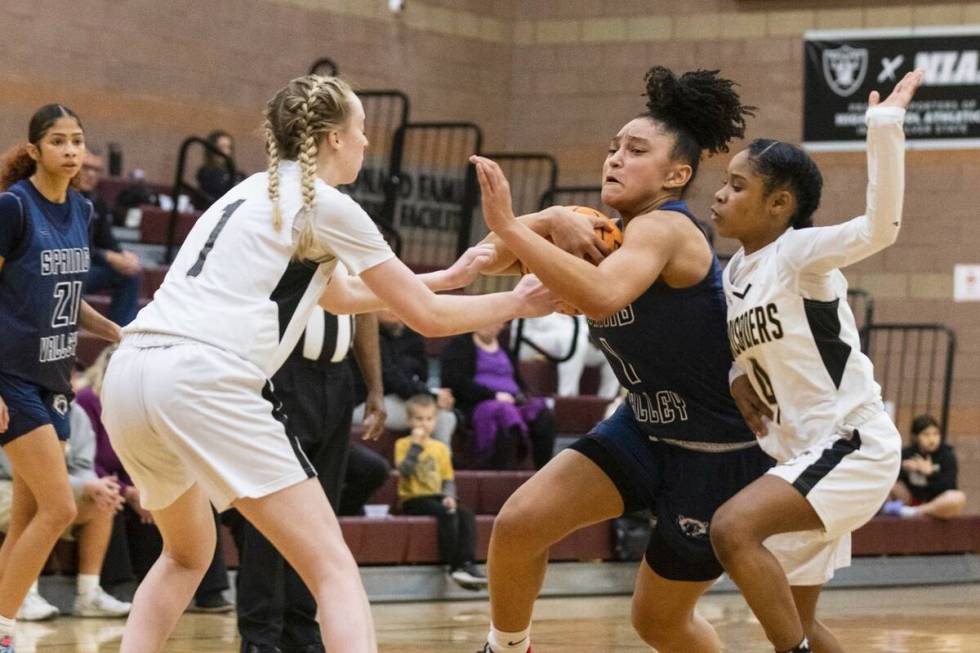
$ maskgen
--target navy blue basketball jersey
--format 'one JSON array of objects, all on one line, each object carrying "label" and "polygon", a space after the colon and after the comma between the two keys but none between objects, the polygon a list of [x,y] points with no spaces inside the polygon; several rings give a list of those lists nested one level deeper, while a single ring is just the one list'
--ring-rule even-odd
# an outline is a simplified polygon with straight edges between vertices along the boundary
[{"label": "navy blue basketball jersey", "polygon": [[0,372],[18,377],[51,391],[68,394],[70,390],[70,374],[75,358],[77,339],[77,326],[84,283],[90,264],[88,227],[92,211],[91,202],[69,189],[66,204],[55,204],[43,197],[29,180],[21,180],[0,195],[0,230],[4,231],[3,266],[0,270]]},{"label": "navy blue basketball jersey", "polygon": [[[705,278],[694,286],[675,290],[659,279],[636,300],[615,314],[599,322],[589,320],[590,333],[608,360],[621,383],[628,391],[628,401],[637,424],[648,435],[662,439],[715,444],[728,444],[755,441],[754,436],[745,424],[730,395],[728,377],[732,361],[726,330],[726,305],[719,262],[713,254],[711,267]],[[696,222],[685,201],[672,201],[659,206],[659,210],[680,212]]]}]

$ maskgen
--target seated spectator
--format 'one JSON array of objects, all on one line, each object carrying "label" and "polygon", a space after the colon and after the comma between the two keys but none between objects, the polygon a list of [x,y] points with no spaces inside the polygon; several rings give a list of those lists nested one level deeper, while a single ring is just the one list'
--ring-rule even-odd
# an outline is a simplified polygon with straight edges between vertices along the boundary
[{"label": "seated spectator", "polygon": [[85,282],[85,293],[90,294],[109,291],[111,299],[108,317],[121,326],[127,325],[136,316],[141,287],[141,267],[139,257],[132,252],[123,250],[112,232],[113,217],[105,203],[97,194],[99,177],[103,170],[103,159],[89,150],[86,154],[78,179],[80,193],[93,202],[94,210],[90,227],[90,242],[91,262],[89,272]]},{"label": "seated spectator", "polygon": [[395,446],[395,461],[399,474],[398,493],[402,511],[405,515],[431,515],[437,517],[440,560],[448,566],[450,578],[463,588],[476,590],[487,585],[486,576],[478,570],[474,562],[476,529],[474,514],[457,502],[450,450],[445,444],[431,437],[436,423],[437,408],[435,399],[429,393],[410,398],[405,404],[412,433],[397,440]]},{"label": "seated spectator", "polygon": [[[570,316],[556,313],[523,321],[522,337],[533,343],[552,358],[563,358],[571,349],[573,336],[576,344],[574,352],[569,360],[557,364],[557,396],[580,396],[580,384],[582,375],[586,367],[599,367],[600,379],[597,396],[607,399],[614,398],[619,388],[619,382],[604,355],[591,340],[584,316]],[[519,360],[523,361],[540,357],[541,353],[525,341],[519,348]],[[516,336],[517,322],[514,322],[512,338]],[[577,320],[578,324],[577,335],[574,328]]]},{"label": "seated spectator", "polygon": [[498,339],[504,325],[499,324],[453,338],[442,355],[442,376],[444,384],[452,390],[473,431],[472,448],[475,468],[511,469],[530,447],[535,468],[540,470],[552,456],[555,438],[554,416],[542,398],[526,396],[516,363]]},{"label": "seated spectator", "polygon": [[[378,315],[383,388],[385,393],[386,428],[395,431],[405,431],[409,428],[404,401],[418,394],[431,394],[436,400],[438,408],[436,424],[433,437],[449,446],[459,421],[454,411],[455,401],[451,391],[446,388],[429,389],[428,384],[428,360],[425,354],[424,338],[407,327],[395,314],[388,311],[380,311]],[[358,368],[355,375],[355,400],[357,404],[353,417],[355,423],[363,422],[366,391]]]},{"label": "seated spectator", "polygon": [[[204,157],[204,164],[197,170],[196,177],[198,187],[209,205],[215,202],[236,184],[244,178],[243,174],[236,170],[234,176],[229,174],[227,162],[224,158],[206,150]],[[235,151],[234,139],[230,134],[222,130],[214,130],[205,138],[209,143],[234,161]]]},{"label": "seated spectator", "polygon": [[351,445],[348,455],[347,465],[342,486],[338,516],[364,516],[364,506],[374,493],[380,489],[388,479],[390,466],[384,457],[361,444],[356,442]]},{"label": "seated spectator", "polygon": [[[120,494],[124,502],[122,532],[116,527],[111,536],[118,541],[112,550],[122,553],[107,560],[102,575],[116,579],[135,577],[141,581],[159,556],[164,544],[150,512],[142,508],[139,492],[113,449],[101,417],[102,409],[100,395],[105,369],[114,347],[110,346],[101,352],[93,364],[84,374],[85,387],[76,395],[76,404],[87,413],[95,432],[95,471],[101,476],[111,476],[118,480]],[[189,611],[204,612],[230,612],[234,606],[223,598],[223,591],[229,588],[227,572],[218,540],[212,562],[198,588]]]},{"label": "seated spectator", "polygon": [[[130,610],[130,603],[120,601],[106,592],[100,584],[100,573],[109,543],[114,516],[122,506],[118,480],[110,475],[97,475],[94,469],[96,441],[92,426],[85,412],[74,404],[69,409],[71,435],[65,450],[65,459],[77,508],[77,515],[70,529],[64,535],[65,539],[74,537],[78,544],[78,564],[77,587],[73,611],[75,617],[126,617]],[[38,621],[56,617],[60,612],[40,595],[36,580],[16,615],[17,620]],[[12,469],[9,459],[0,450],[0,531],[7,532],[11,525]]]},{"label": "seated spectator", "polygon": [[957,488],[958,464],[956,455],[952,447],[943,443],[938,423],[931,415],[920,415],[912,421],[912,444],[902,450],[902,463],[898,480],[892,490],[893,500],[886,502],[883,513],[906,517],[926,515],[941,519],[947,519],[959,515],[965,507],[966,495]]}]

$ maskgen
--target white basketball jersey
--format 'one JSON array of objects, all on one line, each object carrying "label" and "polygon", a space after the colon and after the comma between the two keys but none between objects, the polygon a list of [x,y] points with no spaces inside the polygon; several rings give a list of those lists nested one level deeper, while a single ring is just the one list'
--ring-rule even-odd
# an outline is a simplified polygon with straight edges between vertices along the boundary
[{"label": "white basketball jersey", "polygon": [[272,223],[273,207],[268,197],[268,174],[259,172],[233,188],[202,215],[189,234],[152,302],[124,330],[124,334],[151,333],[181,336],[208,343],[234,353],[256,364],[268,378],[278,369],[296,345],[339,259],[354,276],[395,256],[371,219],[355,201],[317,178],[314,226],[321,249],[304,262],[293,260],[295,234],[299,231],[302,200],[299,163],[285,160],[280,165],[280,203],[283,225],[277,232]]},{"label": "white basketball jersey", "polygon": [[835,226],[789,230],[769,245],[748,255],[740,248],[724,271],[729,340],[736,367],[746,373],[758,395],[771,406],[774,416],[768,435],[759,441],[764,450],[781,462],[800,454],[815,442],[839,431],[844,424],[853,424],[856,417],[871,417],[882,410],[880,387],[874,380],[872,363],[860,350],[859,336],[847,298],[847,281],[839,269],[881,250],[898,238],[904,189],[904,155],[903,110],[888,107],[868,110],[868,181],[867,214]]}]

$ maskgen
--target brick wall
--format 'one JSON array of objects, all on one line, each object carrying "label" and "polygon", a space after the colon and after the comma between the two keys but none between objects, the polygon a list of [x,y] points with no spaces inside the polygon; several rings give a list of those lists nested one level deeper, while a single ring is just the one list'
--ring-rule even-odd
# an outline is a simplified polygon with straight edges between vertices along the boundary
[{"label": "brick wall", "polygon": [[356,87],[368,88],[399,88],[411,94],[414,116],[424,119],[450,118],[480,122],[487,131],[489,145],[500,147],[508,126],[512,1],[418,2],[397,18],[389,13],[384,0],[323,1],[283,0],[231,0],[212,2],[133,0],[122,4],[113,0],[47,0],[43,2],[6,2],[0,33],[5,52],[0,64],[0,148],[26,138],[28,118],[37,107],[52,100],[64,102],[81,114],[91,142],[102,146],[111,140],[123,144],[126,168],[143,167],[151,179],[171,180],[178,144],[189,134],[203,135],[218,126],[231,132],[238,141],[240,163],[246,171],[264,167],[262,143],[258,131],[265,102],[286,80],[304,74],[313,61],[325,55],[333,58]]},{"label": "brick wall", "polygon": [[[313,59],[330,55],[354,83],[362,88],[396,87],[411,94],[415,119],[470,119],[484,126],[487,149],[548,150],[559,158],[564,183],[597,183],[606,142],[622,124],[642,110],[642,75],[655,62],[678,70],[716,67],[741,83],[744,100],[762,108],[747,134],[797,141],[801,138],[802,86],[801,37],[804,30],[980,23],[980,3],[888,0],[617,0],[407,0],[406,12],[393,18],[382,0],[226,0],[211,2],[132,0],[49,0],[6,4],[0,34],[5,49],[0,68],[0,148],[23,138],[30,113],[43,103],[60,99],[81,113],[92,142],[118,141],[124,145],[127,168],[142,166],[153,179],[170,180],[177,146],[184,136],[223,127],[237,136],[242,167],[250,171],[263,166],[262,146],[256,131],[263,102],[288,78],[304,73]],[[950,441],[961,451],[961,484],[971,493],[971,509],[980,509],[980,305],[952,303],[952,265],[957,262],[980,263],[976,189],[980,187],[980,154],[974,151],[909,153],[905,228],[895,247],[847,271],[851,283],[875,293],[879,320],[947,321],[960,336]],[[827,224],[863,211],[864,161],[861,154],[817,154],[828,184],[817,222]],[[703,214],[727,160],[724,156],[705,162],[689,200]]]}]

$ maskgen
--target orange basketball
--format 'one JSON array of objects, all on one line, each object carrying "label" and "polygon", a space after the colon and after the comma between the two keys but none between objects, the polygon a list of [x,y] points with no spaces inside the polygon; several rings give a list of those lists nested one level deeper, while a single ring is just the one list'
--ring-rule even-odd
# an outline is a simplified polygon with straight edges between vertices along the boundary
[{"label": "orange basketball", "polygon": [[[610,228],[609,230],[597,228],[595,230],[596,236],[604,241],[611,251],[615,251],[623,243],[623,237],[622,233],[612,220],[602,213],[589,207],[575,206],[567,206],[575,213],[587,217],[598,217],[606,220]],[[559,307],[559,312],[569,315],[579,315],[583,313],[572,305],[563,302]],[[523,262],[520,262],[520,268],[521,274],[528,274],[530,271]]]}]

